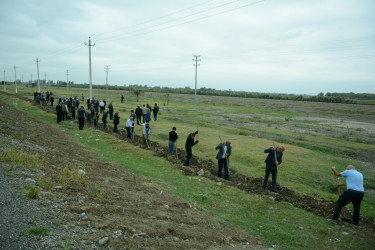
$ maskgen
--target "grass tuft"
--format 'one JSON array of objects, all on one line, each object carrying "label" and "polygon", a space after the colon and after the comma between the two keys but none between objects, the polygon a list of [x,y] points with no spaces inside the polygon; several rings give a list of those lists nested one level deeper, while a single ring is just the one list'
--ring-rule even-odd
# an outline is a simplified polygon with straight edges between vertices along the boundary
[{"label": "grass tuft", "polygon": [[44,236],[48,235],[48,229],[41,227],[33,227],[29,228],[24,231],[23,230],[23,234],[33,236]]}]

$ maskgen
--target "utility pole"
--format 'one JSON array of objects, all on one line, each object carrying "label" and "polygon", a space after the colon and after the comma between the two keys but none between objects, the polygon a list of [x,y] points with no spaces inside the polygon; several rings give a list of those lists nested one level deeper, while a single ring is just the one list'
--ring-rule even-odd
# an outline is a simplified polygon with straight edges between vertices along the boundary
[{"label": "utility pole", "polygon": [[40,91],[40,87],[39,72],[39,65],[40,59],[39,61],[38,56],[35,61],[37,62],[37,77],[38,89],[38,93],[42,92]]},{"label": "utility pole", "polygon": [[45,72],[44,71],[45,81],[45,85],[47,85],[46,78],[47,73]]},{"label": "utility pole", "polygon": [[16,66],[14,65],[15,81],[14,79],[15,88],[15,92],[17,95],[18,91],[16,81]]},{"label": "utility pole", "polygon": [[106,97],[108,100],[108,72],[110,72],[109,69],[110,65],[105,65],[104,71],[106,72]]},{"label": "utility pole", "polygon": [[89,43],[84,43],[85,45],[89,47],[89,71],[90,87],[90,100],[92,100],[92,75],[91,60],[91,47],[96,45],[94,44],[96,43],[92,44],[91,43],[91,37],[89,37]]},{"label": "utility pole", "polygon": [[193,57],[193,61],[195,61],[195,64],[192,65],[195,66],[195,105],[197,105],[197,67],[201,65],[197,63],[200,61],[201,61],[201,59],[197,59],[201,56],[199,55],[193,55],[194,59]]},{"label": "utility pole", "polygon": [[5,78],[5,72],[7,71],[3,70],[4,76],[3,80],[4,88],[4,93],[6,91]]},{"label": "utility pole", "polygon": [[68,77],[70,73],[70,71],[68,70],[66,70],[67,80],[67,91],[69,94],[69,82]]}]

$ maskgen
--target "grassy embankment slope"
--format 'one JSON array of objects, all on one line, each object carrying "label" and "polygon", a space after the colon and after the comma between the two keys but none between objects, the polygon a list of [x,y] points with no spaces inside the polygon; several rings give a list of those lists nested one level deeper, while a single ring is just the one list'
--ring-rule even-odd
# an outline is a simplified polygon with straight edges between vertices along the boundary
[{"label": "grassy embankment slope", "polygon": [[[327,199],[335,199],[333,180],[330,170],[330,165],[335,165],[339,168],[353,162],[365,175],[367,189],[374,189],[374,171],[368,162],[362,162],[345,155],[335,155],[337,148],[349,151],[356,150],[370,150],[374,152],[374,144],[353,140],[353,135],[340,134],[340,129],[335,129],[331,124],[327,128],[318,120],[310,117],[328,118],[337,117],[341,120],[361,119],[356,116],[362,112],[365,115],[375,115],[370,110],[344,110],[350,106],[338,105],[335,110],[327,108],[325,104],[303,104],[314,106],[314,112],[307,113],[284,102],[275,102],[247,99],[202,97],[197,107],[191,104],[194,96],[182,95],[172,95],[168,112],[162,108],[159,121],[152,124],[152,139],[166,144],[166,135],[172,126],[177,125],[182,145],[187,134],[199,126],[201,130],[200,137],[200,147],[201,157],[213,159],[216,153],[214,148],[219,141],[219,134],[224,139],[231,139],[233,144],[233,156],[231,160],[231,167],[244,174],[255,176],[263,176],[265,155],[262,151],[273,143],[286,145],[287,149],[281,174],[282,184],[300,193],[318,196]],[[361,247],[368,247],[370,242],[354,231],[350,237],[341,235],[341,230],[351,231],[351,227],[337,228],[327,224],[325,219],[292,207],[288,204],[275,202],[263,197],[247,194],[230,187],[219,187],[214,183],[203,178],[185,177],[169,163],[160,158],[154,157],[139,149],[118,141],[112,137],[89,129],[82,132],[81,139],[77,138],[81,143],[109,161],[113,161],[130,169],[136,174],[148,176],[154,181],[156,188],[168,190],[196,204],[198,208],[211,213],[219,220],[228,221],[253,234],[266,239],[270,244],[285,248],[290,247],[316,248],[323,244],[328,248],[344,246],[350,247],[354,240],[360,237]],[[125,104],[119,104],[119,93],[111,92],[109,98],[114,100],[115,109],[120,111],[123,126],[130,110],[136,106],[135,98],[125,93]],[[374,198],[371,192],[367,192],[362,210],[364,214],[374,216]],[[151,105],[156,102],[161,105],[160,95],[146,95],[140,99],[142,104],[147,102]],[[33,109],[29,112],[34,116],[55,123],[55,117]],[[64,124],[68,133],[74,134],[78,132],[76,125]],[[101,143],[93,143],[89,136],[100,136]],[[338,132],[333,135],[321,133],[324,129]],[[25,89],[20,89],[22,95],[32,95]],[[55,93],[62,94],[65,89],[56,88]],[[105,90],[93,96],[104,96]],[[314,127],[313,131],[308,130],[310,124]],[[31,109],[29,105],[23,104],[24,108]],[[82,91],[78,90],[75,95],[79,96]],[[193,151],[197,154],[198,146]],[[362,118],[364,122],[372,122]],[[357,131],[364,133],[365,129]],[[340,116],[341,113],[350,115]],[[312,240],[306,241],[307,236]],[[339,238],[340,242],[332,239]]]}]

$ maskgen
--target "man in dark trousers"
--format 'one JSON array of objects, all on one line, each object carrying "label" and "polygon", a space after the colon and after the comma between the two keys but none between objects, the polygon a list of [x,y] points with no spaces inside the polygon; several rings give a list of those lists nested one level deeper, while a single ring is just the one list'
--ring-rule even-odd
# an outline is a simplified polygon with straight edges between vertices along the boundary
[{"label": "man in dark trousers", "polygon": [[110,116],[110,120],[113,120],[113,115],[114,111],[113,106],[111,101],[109,105],[108,106],[109,111],[108,109],[108,111]]},{"label": "man in dark trousers", "polygon": [[58,105],[56,107],[57,123],[59,124],[61,122],[62,118],[62,108],[61,103],[58,103]]},{"label": "man in dark trousers", "polygon": [[331,168],[335,176],[341,177],[341,176],[346,178],[346,183],[340,183],[336,186],[347,186],[347,190],[340,196],[336,203],[334,214],[332,219],[330,219],[330,222],[337,224],[339,216],[341,209],[349,203],[352,202],[354,210],[353,215],[353,225],[359,225],[360,210],[360,206],[364,196],[363,175],[355,169],[353,165],[348,165],[345,171],[341,172],[342,173],[337,172],[334,166]]},{"label": "man in dark trousers", "polygon": [[79,127],[80,130],[83,130],[84,126],[85,115],[86,111],[85,112],[84,106],[81,106],[78,110]]},{"label": "man in dark trousers", "polygon": [[173,126],[172,131],[169,132],[169,147],[170,155],[173,155],[176,141],[178,138],[178,136],[176,132],[176,127],[174,127]]},{"label": "man in dark trousers", "polygon": [[155,121],[157,120],[157,116],[159,111],[159,107],[156,102],[155,105],[153,109],[154,122]]},{"label": "man in dark trousers", "polygon": [[124,97],[125,96],[121,95],[121,103],[125,102],[124,101]]},{"label": "man in dark trousers", "polygon": [[216,149],[217,151],[219,148],[219,151],[216,157],[218,161],[218,177],[221,177],[222,175],[222,169],[224,165],[224,176],[225,180],[230,180],[228,167],[229,163],[229,157],[231,154],[232,147],[231,145],[231,141],[227,140],[224,145],[223,142],[220,142]]},{"label": "man in dark trousers", "polygon": [[113,132],[116,133],[117,133],[117,126],[119,125],[120,121],[119,112],[116,112],[114,116],[113,125],[114,123],[114,128]]},{"label": "man in dark trousers", "polygon": [[106,112],[105,111],[102,117],[103,127],[103,129],[106,129],[107,125],[106,127],[107,121],[107,119],[109,111]]},{"label": "man in dark trousers", "polygon": [[135,113],[137,118],[137,125],[140,125],[142,122],[141,117],[142,119],[142,112],[143,114],[142,108],[139,107],[141,106],[137,106],[136,111],[135,109]]},{"label": "man in dark trousers", "polygon": [[54,96],[52,96],[54,95],[50,96],[50,100],[51,106],[53,106],[54,100]]},{"label": "man in dark trousers", "polygon": [[267,182],[270,174],[272,174],[272,192],[276,192],[277,167],[282,163],[283,152],[285,151],[285,147],[284,146],[281,146],[277,147],[271,147],[265,150],[264,149],[264,153],[268,153],[268,155],[266,159],[265,160],[266,165],[264,182],[263,183],[262,189],[265,190],[267,186]]},{"label": "man in dark trousers", "polygon": [[189,166],[190,159],[192,158],[192,147],[196,145],[199,141],[199,140],[194,141],[195,135],[197,135],[199,131],[199,129],[197,129],[197,131],[193,133],[190,133],[187,138],[185,146],[186,152],[186,156],[187,154],[186,160],[184,164],[185,166]]}]

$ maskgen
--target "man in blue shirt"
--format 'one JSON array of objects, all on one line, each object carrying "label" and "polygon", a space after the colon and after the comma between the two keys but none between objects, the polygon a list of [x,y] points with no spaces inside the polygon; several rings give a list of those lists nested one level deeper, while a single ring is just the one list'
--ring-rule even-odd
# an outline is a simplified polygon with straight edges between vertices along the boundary
[{"label": "man in blue shirt", "polygon": [[340,196],[336,203],[334,214],[332,219],[330,219],[330,222],[337,224],[339,216],[341,209],[349,203],[352,202],[354,210],[353,215],[353,225],[359,225],[360,205],[363,199],[364,194],[363,179],[363,175],[355,169],[353,165],[348,165],[345,171],[341,172],[342,173],[337,172],[335,167],[333,165],[332,170],[335,176],[341,176],[346,178],[346,183],[337,184],[337,186],[347,186],[347,190]]}]

